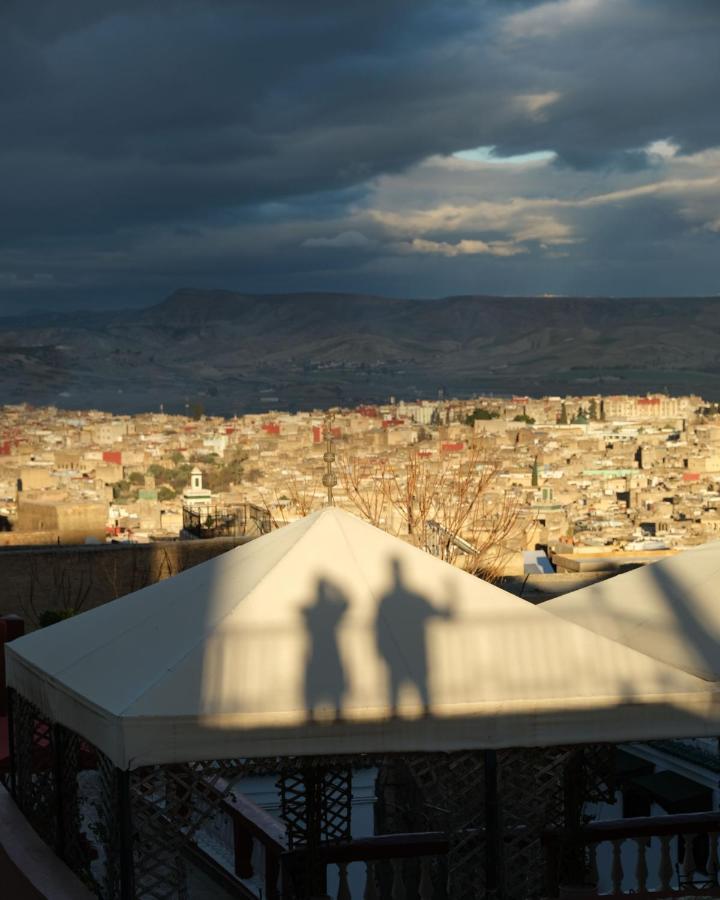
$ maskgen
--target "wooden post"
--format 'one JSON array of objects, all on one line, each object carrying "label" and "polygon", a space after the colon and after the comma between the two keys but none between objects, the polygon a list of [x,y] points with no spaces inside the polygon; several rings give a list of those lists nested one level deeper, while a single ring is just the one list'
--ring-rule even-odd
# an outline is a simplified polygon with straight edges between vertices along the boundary
[{"label": "wooden post", "polygon": [[503,839],[499,801],[497,755],[496,751],[487,749],[484,753],[485,809],[486,825],[485,829],[486,841],[486,889],[487,897],[493,900],[504,900],[504,876]]},{"label": "wooden post", "polygon": [[253,846],[253,837],[244,827],[238,816],[233,816],[234,869],[237,877],[246,879],[251,878],[253,874],[252,860]]},{"label": "wooden post", "polygon": [[570,841],[563,846],[562,863],[562,882],[573,885],[581,885],[586,883],[585,847],[572,838],[579,833],[583,823],[582,819],[585,764],[584,748],[580,746],[574,749],[567,760],[563,774],[564,816],[564,824],[566,835],[570,836]]},{"label": "wooden post", "polygon": [[117,769],[118,787],[118,806],[117,810],[119,823],[120,847],[120,894],[121,900],[135,900],[134,877],[132,814],[130,783],[130,771]]},{"label": "wooden post", "polygon": [[17,764],[15,748],[15,734],[14,719],[15,693],[14,689],[7,687],[7,708],[8,730],[8,742],[10,769],[10,787],[11,795],[17,804]]},{"label": "wooden post", "polygon": [[279,857],[266,845],[265,848],[265,891],[267,900],[278,900],[279,895],[278,892],[280,890],[284,892],[284,888],[279,884],[281,876],[281,870]]},{"label": "wooden post", "polygon": [[322,801],[324,770],[319,767],[308,765],[304,770],[307,835],[307,852],[305,868],[306,887],[312,897],[322,897],[326,895],[326,863],[319,858],[319,850],[322,839],[322,814],[321,807]]},{"label": "wooden post", "polygon": [[64,743],[61,728],[58,723],[52,723],[51,730],[52,759],[55,801],[55,822],[56,826],[55,839],[55,851],[60,858],[64,859],[66,839],[65,830],[65,818],[63,814],[63,806],[64,800],[62,787],[63,773],[63,747]]},{"label": "wooden post", "polygon": [[545,862],[545,876],[544,880],[545,894],[548,897],[553,898],[558,896],[561,852],[560,851],[560,838],[553,834],[545,836],[543,843]]}]

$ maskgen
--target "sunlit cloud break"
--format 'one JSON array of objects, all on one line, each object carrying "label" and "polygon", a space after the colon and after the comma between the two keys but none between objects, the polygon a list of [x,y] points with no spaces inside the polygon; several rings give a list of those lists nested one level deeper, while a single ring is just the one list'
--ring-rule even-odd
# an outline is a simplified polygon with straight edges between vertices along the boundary
[{"label": "sunlit cloud break", "polygon": [[508,156],[503,156],[496,154],[494,146],[485,146],[473,149],[458,151],[452,154],[456,158],[468,161],[498,165],[523,165],[531,163],[545,163],[555,160],[557,155],[553,150],[543,150]]}]

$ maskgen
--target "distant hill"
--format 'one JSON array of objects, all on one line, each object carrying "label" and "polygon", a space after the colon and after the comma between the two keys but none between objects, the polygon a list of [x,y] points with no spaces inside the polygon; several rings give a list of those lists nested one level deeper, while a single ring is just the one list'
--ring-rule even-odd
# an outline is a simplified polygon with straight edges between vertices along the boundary
[{"label": "distant hill", "polygon": [[388,397],[436,396],[439,388],[459,396],[483,392],[544,394],[548,393],[693,392],[720,401],[720,298],[671,298],[641,299],[457,296],[434,300],[396,299],[350,294],[257,295],[183,288],[149,309],[28,316],[0,320],[0,382],[3,402],[49,403],[69,408],[96,407],[128,412],[159,408],[181,413],[189,405],[201,403],[207,411],[227,414],[271,408],[292,409],[382,401]]}]

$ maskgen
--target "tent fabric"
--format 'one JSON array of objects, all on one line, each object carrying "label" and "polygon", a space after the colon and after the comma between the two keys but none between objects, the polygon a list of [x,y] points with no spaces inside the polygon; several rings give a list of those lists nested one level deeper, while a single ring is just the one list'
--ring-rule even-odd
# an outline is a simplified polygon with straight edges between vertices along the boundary
[{"label": "tent fabric", "polygon": [[214,758],[458,750],[711,735],[720,732],[720,694],[716,686],[582,628],[461,571],[337,509],[326,508],[179,575],[12,642],[6,649],[8,683],[50,717],[86,737],[122,768]]},{"label": "tent fabric", "polygon": [[542,609],[686,672],[709,681],[720,681],[720,542],[712,542],[665,558],[637,569],[544,602]]}]

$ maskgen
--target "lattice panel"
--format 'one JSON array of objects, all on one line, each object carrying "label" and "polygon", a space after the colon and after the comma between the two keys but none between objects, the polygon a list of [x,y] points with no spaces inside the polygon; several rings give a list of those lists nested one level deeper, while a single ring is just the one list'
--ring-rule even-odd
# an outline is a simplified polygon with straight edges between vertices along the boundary
[{"label": "lattice panel", "polygon": [[[506,900],[524,900],[542,895],[544,888],[542,833],[547,829],[562,828],[573,813],[567,806],[571,801],[570,786],[585,803],[605,799],[609,790],[612,748],[607,744],[583,747],[535,748],[498,751],[497,758],[498,797],[504,866],[499,873]],[[447,863],[447,895],[455,900],[485,896],[489,889],[486,881],[488,858],[484,835],[486,810],[484,754],[480,751],[448,754],[413,754],[399,763],[388,757],[388,766],[405,764],[424,799],[422,806],[414,809],[413,828],[446,830],[450,845]],[[399,821],[411,817],[398,809],[395,816]]]},{"label": "lattice panel", "polygon": [[131,773],[131,795],[134,839],[133,854],[136,897],[141,898],[187,898],[187,881],[184,857],[184,850],[197,831],[219,808],[231,791],[232,780],[260,769],[240,760],[204,761],[176,765],[144,767]]},{"label": "lattice panel", "polygon": [[[437,785],[438,764],[443,765],[447,757],[441,754],[414,754],[405,756],[391,755],[374,760],[378,771],[376,786],[375,824],[379,834],[437,831],[447,832],[449,828],[449,814],[447,799],[441,785]],[[424,866],[431,879],[433,900],[447,900],[447,860],[444,855],[425,860]],[[390,895],[395,874],[391,862],[377,862],[373,867],[380,887],[380,897]],[[418,885],[421,873],[418,861],[410,859],[400,863],[405,884],[410,888],[408,896],[415,897],[413,890]]]},{"label": "lattice panel", "polygon": [[592,744],[583,747],[583,778],[585,798],[587,802],[597,802],[614,803],[615,797],[615,758],[616,746],[611,744]]},{"label": "lattice panel", "polygon": [[449,754],[433,754],[413,755],[406,760],[416,782],[424,796],[427,816],[433,827],[448,832],[449,848],[447,863],[447,896],[457,900],[473,900],[486,894],[486,854],[484,833],[485,819],[484,779],[485,775],[484,756],[482,752],[471,751]]},{"label": "lattice panel", "polygon": [[95,821],[90,833],[89,838],[96,848],[101,860],[99,876],[93,878],[100,895],[108,900],[115,900],[121,896],[120,873],[120,827],[118,814],[119,786],[118,771],[113,763],[101,751],[96,751],[97,778],[98,792],[94,803]]},{"label": "lattice panel", "polygon": [[321,833],[324,841],[335,842],[351,839],[352,771],[348,768],[340,771],[335,770],[323,772],[321,790]]},{"label": "lattice panel", "polygon": [[328,842],[332,843],[351,839],[352,771],[350,763],[346,760],[342,766],[328,765],[332,760],[306,758],[302,760],[285,761],[278,780],[281,803],[281,816],[286,826],[289,849],[304,847],[308,850],[300,867],[292,873],[298,897],[324,895],[326,888],[325,867],[319,860],[315,851],[319,844]]},{"label": "lattice panel", "polygon": [[59,814],[60,832],[58,839],[58,851],[73,871],[86,878],[90,878],[90,846],[87,835],[82,831],[79,786],[79,777],[82,765],[81,745],[82,741],[78,735],[62,726],[54,725],[58,797],[60,804]]},{"label": "lattice panel", "polygon": [[[506,897],[510,900],[542,896],[544,890],[542,832],[549,829],[571,828],[582,823],[584,803],[607,800],[611,789],[612,745],[589,745],[585,746],[504,750],[498,754],[499,792],[503,817]],[[565,866],[572,861],[564,859]]]},{"label": "lattice panel", "polygon": [[320,767],[308,761],[299,767],[284,767],[278,780],[281,801],[281,817],[286,825],[290,850],[299,846],[314,846],[322,842],[336,842],[349,839],[351,834],[352,770],[347,763],[342,769]]},{"label": "lattice panel", "polygon": [[44,719],[37,707],[15,692],[11,696],[13,705],[14,751],[16,779],[16,795],[18,805],[37,832],[51,846],[56,846],[57,832],[56,810],[57,806],[57,790],[55,778],[52,724]]},{"label": "lattice panel", "polygon": [[504,877],[507,900],[519,900],[541,896],[544,888],[544,859],[541,838],[543,831],[549,828],[562,828],[565,818],[565,799],[564,782],[566,767],[574,752],[571,748],[534,748],[501,751],[498,755],[499,794],[503,817]]},{"label": "lattice panel", "polygon": [[136,897],[141,898],[183,898],[187,896],[184,849],[198,829],[217,812],[223,801],[231,792],[231,784],[240,777],[281,772],[280,786],[291,845],[318,841],[338,841],[350,838],[350,817],[352,793],[352,771],[346,759],[342,769],[328,768],[306,760],[271,758],[259,760],[234,759],[196,762],[178,765],[145,767],[131,773],[131,797],[134,841],[133,854]]}]

